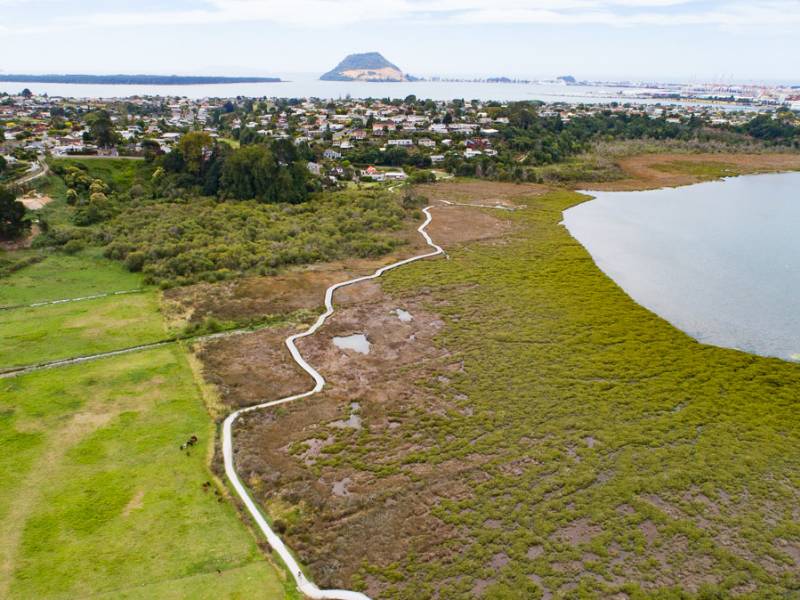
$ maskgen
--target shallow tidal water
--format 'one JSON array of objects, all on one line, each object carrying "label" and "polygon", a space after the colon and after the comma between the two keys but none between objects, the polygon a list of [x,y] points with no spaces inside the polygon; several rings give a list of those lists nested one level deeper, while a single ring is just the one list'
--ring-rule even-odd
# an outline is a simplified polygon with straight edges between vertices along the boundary
[{"label": "shallow tidal water", "polygon": [[596,198],[564,212],[564,223],[571,234],[589,251],[599,267],[638,302],[699,341],[762,355],[800,361],[800,172],[739,177],[685,187],[638,192],[587,192]]},{"label": "shallow tidal water", "polygon": [[367,338],[364,334],[355,334],[350,336],[338,337],[333,337],[332,340],[334,345],[339,348],[344,350],[347,349],[355,351],[362,354],[369,354],[371,345]]}]

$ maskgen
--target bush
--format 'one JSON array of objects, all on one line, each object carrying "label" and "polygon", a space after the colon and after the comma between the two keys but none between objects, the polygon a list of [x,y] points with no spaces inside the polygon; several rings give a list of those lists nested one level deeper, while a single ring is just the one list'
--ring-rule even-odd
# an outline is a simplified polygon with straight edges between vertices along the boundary
[{"label": "bush", "polygon": [[71,255],[79,252],[84,249],[85,249],[86,245],[84,241],[79,239],[70,239],[62,248],[64,252]]},{"label": "bush", "polygon": [[282,267],[353,256],[374,257],[384,255],[401,243],[398,238],[387,234],[400,228],[407,214],[399,197],[386,191],[374,190],[363,192],[350,191],[316,196],[313,200],[299,204],[265,204],[254,201],[220,202],[207,198],[195,198],[185,202],[148,202],[119,205],[120,213],[94,232],[94,241],[106,244],[104,253],[107,257],[124,261],[129,270],[142,272],[150,283],[169,286],[205,281],[214,282],[244,273],[272,272]]},{"label": "bush", "polygon": [[286,523],[280,519],[276,519],[273,523],[273,529],[276,533],[280,535],[285,534],[288,528]]},{"label": "bush", "polygon": [[410,182],[415,184],[428,183],[432,183],[436,182],[436,176],[433,172],[425,170],[420,170],[412,173],[409,178]]},{"label": "bush", "polygon": [[125,258],[125,265],[128,270],[132,272],[140,272],[145,264],[146,257],[144,252],[139,251],[129,252]]}]

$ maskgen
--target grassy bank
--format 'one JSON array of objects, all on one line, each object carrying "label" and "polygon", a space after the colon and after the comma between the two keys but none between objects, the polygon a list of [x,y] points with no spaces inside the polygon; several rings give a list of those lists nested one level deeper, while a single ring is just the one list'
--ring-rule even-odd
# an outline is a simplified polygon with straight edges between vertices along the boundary
[{"label": "grassy bank", "polygon": [[60,159],[50,159],[49,164],[55,170],[69,166],[76,166],[85,170],[92,179],[100,179],[106,182],[113,190],[122,191],[127,190],[139,179],[147,179],[154,168],[143,160],[112,158],[89,158],[71,157]]},{"label": "grassy bank", "polygon": [[399,427],[361,432],[355,444],[336,446],[321,463],[368,475],[379,464],[381,476],[406,478],[412,488],[426,466],[436,471],[436,494],[417,507],[437,517],[448,535],[421,532],[412,549],[391,565],[366,562],[356,583],[382,588],[380,597],[515,598],[603,598],[622,591],[632,598],[789,597],[799,591],[800,531],[798,513],[800,458],[799,365],[699,344],[639,306],[596,268],[589,255],[559,224],[563,210],[582,198],[567,191],[528,200],[528,209],[508,216],[518,227],[506,244],[468,246],[451,252],[451,260],[421,262],[387,274],[386,287],[397,296],[428,289],[430,306],[447,321],[438,342],[452,353],[448,361],[464,367],[420,383],[449,401],[450,409],[391,415]]}]

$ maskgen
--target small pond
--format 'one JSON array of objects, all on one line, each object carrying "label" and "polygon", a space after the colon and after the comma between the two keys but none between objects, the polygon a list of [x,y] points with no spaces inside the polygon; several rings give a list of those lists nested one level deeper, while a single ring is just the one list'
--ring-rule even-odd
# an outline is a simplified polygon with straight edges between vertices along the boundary
[{"label": "small pond", "polygon": [[370,350],[370,343],[365,334],[355,334],[350,336],[338,337],[333,337],[333,342],[335,346],[341,349],[349,349],[364,354],[369,354]]}]

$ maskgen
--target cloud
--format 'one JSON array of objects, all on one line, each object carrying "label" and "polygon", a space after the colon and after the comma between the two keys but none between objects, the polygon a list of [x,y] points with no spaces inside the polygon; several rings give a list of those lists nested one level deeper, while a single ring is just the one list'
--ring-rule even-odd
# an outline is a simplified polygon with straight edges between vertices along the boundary
[{"label": "cloud", "polygon": [[[186,10],[170,9],[137,12],[104,10],[83,12],[75,8],[73,15],[35,23],[40,27],[67,29],[78,27],[105,27],[184,26],[246,22],[262,22],[297,28],[332,28],[365,23],[415,23],[468,25],[495,24],[593,25],[623,27],[646,25],[668,27],[697,25],[732,28],[777,27],[783,28],[800,24],[800,0],[731,1],[717,0],[291,0],[206,0],[199,7]],[[0,0],[0,5],[26,5],[32,8],[42,0]],[[7,26],[8,33],[16,28]]]}]

